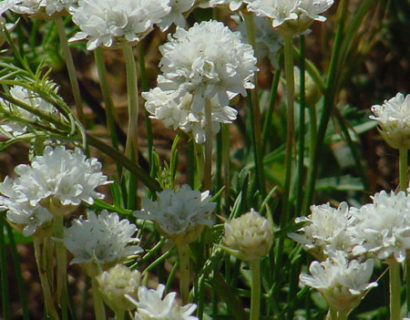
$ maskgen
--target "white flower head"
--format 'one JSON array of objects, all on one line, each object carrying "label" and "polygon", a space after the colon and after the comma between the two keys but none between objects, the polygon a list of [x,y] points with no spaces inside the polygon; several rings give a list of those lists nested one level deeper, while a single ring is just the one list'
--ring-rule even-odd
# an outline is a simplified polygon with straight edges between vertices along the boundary
[{"label": "white flower head", "polygon": [[[10,93],[11,97],[36,109],[52,116],[56,117],[58,116],[58,112],[54,106],[40,97],[39,94],[24,87],[16,85],[10,88]],[[3,99],[0,99],[0,102],[5,110],[22,119],[27,121],[34,122],[40,122],[41,120],[39,117],[26,110]],[[27,125],[17,121],[6,121],[2,120],[4,121],[0,121],[0,129],[14,136],[19,136],[27,132]]]},{"label": "white flower head", "polygon": [[352,213],[358,221],[351,231],[359,244],[353,248],[353,254],[374,254],[380,259],[388,262],[388,259],[393,259],[400,263],[404,262],[406,258],[406,253],[410,248],[410,196],[403,192],[396,193],[392,192],[389,194],[383,191],[372,196],[373,203],[365,205],[356,210],[352,211]]},{"label": "white flower head", "polygon": [[327,19],[319,14],[323,13],[333,4],[334,0],[255,0],[248,3],[248,10],[253,12],[257,15],[271,19],[273,28],[278,28],[278,31],[285,35],[294,35],[304,32],[314,20],[320,21],[324,21]]},{"label": "white flower head", "polygon": [[358,305],[360,301],[369,289],[377,286],[376,282],[369,283],[373,270],[373,260],[369,259],[362,263],[356,260],[348,261],[344,253],[339,251],[325,261],[320,263],[317,261],[312,262],[309,268],[311,275],[305,274],[300,274],[300,284],[309,286],[318,290],[328,303],[330,307],[338,311],[350,311]]},{"label": "white flower head", "polygon": [[230,99],[239,94],[246,96],[246,90],[254,87],[251,81],[257,69],[252,47],[248,44],[242,43],[239,32],[233,32],[219,22],[213,20],[194,24],[188,31],[178,27],[175,34],[169,36],[169,41],[160,47],[163,57],[159,63],[163,74],[158,76],[158,86],[163,90],[174,90],[179,93],[179,97],[183,97],[188,91],[192,96],[192,107],[194,114],[204,109],[206,99],[211,99],[215,97],[217,102],[222,106],[228,106]]},{"label": "white flower head", "polygon": [[265,218],[261,216],[255,210],[251,209],[251,211],[224,224],[225,233],[224,238],[224,244],[228,247],[236,251],[239,258],[245,261],[249,261],[259,259],[267,254],[272,246],[273,238],[273,228],[270,222]]},{"label": "white flower head", "polygon": [[130,299],[137,307],[134,320],[197,320],[198,318],[192,315],[196,308],[196,304],[188,304],[182,307],[177,304],[176,299],[176,293],[174,292],[169,293],[163,297],[165,289],[165,285],[159,284],[156,290],[147,288],[142,286],[138,288],[138,300]]},{"label": "white flower head", "polygon": [[70,11],[73,17],[73,22],[77,24],[81,30],[69,41],[88,39],[87,50],[93,50],[102,45],[106,47],[111,47],[116,42],[135,42],[144,37],[146,33],[150,31],[154,24],[160,23],[162,18],[170,12],[171,8],[169,5],[170,0],[124,0],[120,1],[114,0],[78,0],[78,7],[72,7]]},{"label": "white flower head", "polygon": [[347,203],[343,202],[336,208],[332,208],[329,204],[325,204],[317,206],[314,205],[310,207],[311,213],[308,217],[300,217],[295,220],[296,223],[305,222],[308,224],[297,230],[302,233],[290,233],[288,236],[294,240],[302,244],[304,249],[309,251],[317,259],[322,260],[327,256],[336,250],[343,250],[347,252],[351,251],[354,244],[354,239],[350,233],[348,228],[354,223]]},{"label": "white flower head", "polygon": [[162,31],[167,30],[173,23],[177,26],[181,27],[185,27],[186,23],[186,20],[183,13],[187,12],[192,9],[195,3],[195,0],[170,0],[169,4],[172,10],[165,16],[162,19],[158,24]]},{"label": "white flower head", "polygon": [[183,185],[176,193],[168,188],[157,194],[158,200],[154,201],[144,198],[142,202],[142,210],[135,213],[135,217],[146,219],[153,220],[164,234],[176,242],[188,243],[197,239],[203,226],[213,226],[213,221],[211,215],[215,208],[216,204],[210,201],[209,191],[201,192],[196,190],[192,190],[189,185]]},{"label": "white flower head", "polygon": [[244,5],[249,1],[239,0],[207,0],[205,1],[200,1],[199,6],[202,8],[212,8],[217,6],[221,6],[223,5],[228,6],[230,11],[235,11],[239,10],[242,6],[243,5]]},{"label": "white flower head", "polygon": [[117,213],[112,213],[104,210],[98,215],[91,211],[88,211],[88,216],[86,220],[82,218],[73,220],[72,226],[65,229],[64,236],[64,244],[74,257],[70,264],[87,264],[95,262],[102,266],[110,266],[122,261],[129,257],[137,255],[142,252],[142,248],[134,244],[139,242],[139,239],[132,236],[137,232],[137,227],[126,219],[121,219]]},{"label": "white flower head", "polygon": [[394,148],[410,148],[410,94],[405,95],[401,93],[397,93],[395,97],[384,101],[383,105],[373,105],[371,109],[374,115],[369,118],[377,121],[381,128],[381,133],[390,146]]},{"label": "white flower head", "polygon": [[[71,6],[76,4],[78,0],[14,0],[15,4],[9,9],[14,12],[20,14],[33,15],[36,17],[43,17],[47,18],[47,16],[53,16],[54,14],[63,12],[64,10],[68,10]],[[45,16],[41,15],[45,12],[46,14]]]},{"label": "white flower head", "polygon": [[[192,95],[188,93],[181,97],[178,92],[172,90],[164,91],[157,87],[141,95],[146,99],[145,108],[151,114],[150,118],[162,120],[165,126],[173,128],[174,130],[178,128],[187,133],[191,133],[197,143],[201,144],[205,142],[206,138],[205,129],[206,124],[204,110],[195,113],[192,109]],[[212,131],[215,135],[220,129],[220,123],[230,123],[236,119],[237,111],[229,106],[221,106],[214,97],[210,102],[212,113]]]},{"label": "white flower head", "polygon": [[132,270],[121,264],[117,264],[116,266],[111,268],[107,271],[105,271],[97,277],[99,288],[103,295],[105,300],[112,310],[131,310],[135,308],[134,304],[130,302],[126,295],[136,298],[138,290],[141,280],[141,273],[137,270]]}]

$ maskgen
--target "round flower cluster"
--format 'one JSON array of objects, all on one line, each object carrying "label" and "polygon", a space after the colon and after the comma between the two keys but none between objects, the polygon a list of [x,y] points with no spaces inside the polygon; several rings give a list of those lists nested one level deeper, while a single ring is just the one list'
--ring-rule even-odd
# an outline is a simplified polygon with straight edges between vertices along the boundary
[{"label": "round flower cluster", "polygon": [[319,21],[326,21],[325,17],[321,15],[321,14],[333,5],[334,0],[254,0],[252,1],[248,1],[248,10],[255,13],[256,15],[270,19],[272,22],[272,26],[284,35],[290,36],[304,32],[314,20]]},{"label": "round flower cluster", "polygon": [[[142,252],[142,248],[134,244],[139,242],[139,239],[132,236],[137,232],[137,227],[126,219],[120,220],[118,213],[112,213],[104,210],[97,216],[93,211],[88,211],[88,216],[86,220],[82,218],[74,220],[71,227],[65,229],[63,242],[69,252],[73,253],[74,258],[69,264],[81,264],[85,265],[90,264],[97,263],[103,267],[108,267],[114,264],[122,261],[129,257],[134,256]],[[88,271],[95,270],[91,267]]]},{"label": "round flower cluster", "polygon": [[374,115],[369,118],[377,121],[381,128],[381,133],[387,143],[394,148],[403,148],[410,149],[410,93],[405,96],[401,93],[397,93],[397,95],[389,100],[385,100],[382,105],[374,105],[371,109]]},{"label": "round flower cluster", "polygon": [[64,10],[68,10],[71,6],[76,4],[78,0],[11,0],[15,4],[9,9],[14,12],[20,14],[40,16],[45,13],[47,14],[43,17],[52,16],[55,14],[63,12]]},{"label": "round flower cluster", "polygon": [[212,226],[213,222],[211,215],[215,208],[216,204],[210,201],[209,191],[201,192],[194,190],[188,185],[183,185],[178,192],[167,189],[157,194],[158,200],[154,201],[144,198],[142,202],[142,210],[135,213],[135,217],[144,219],[153,220],[161,231],[167,237],[172,239],[176,242],[188,243],[197,239],[203,226]]},{"label": "round flower cluster", "polygon": [[224,244],[231,249],[235,250],[234,254],[244,261],[249,261],[259,259],[267,254],[272,246],[273,238],[273,228],[270,222],[265,218],[261,216],[255,210],[251,209],[251,211],[224,224],[225,233],[224,238]]},{"label": "round flower cluster", "polygon": [[[219,122],[230,122],[236,118],[236,111],[228,106],[230,99],[239,94],[246,96],[246,90],[254,87],[251,81],[257,69],[252,47],[242,42],[240,33],[231,31],[221,23],[216,21],[206,21],[195,25],[188,30],[178,28],[175,34],[169,37],[169,42],[159,48],[163,56],[160,62],[162,74],[158,76],[158,87],[143,95],[146,100],[147,109],[154,118],[163,119],[175,109],[177,114],[167,120],[167,126],[178,127],[187,132],[193,131],[197,142],[203,142],[203,134],[196,134],[202,131],[205,117],[205,104],[210,104],[212,109],[214,126],[213,130],[215,134],[219,126]],[[210,33],[214,36],[211,42],[209,38]],[[161,104],[156,103],[162,99],[166,99]]]},{"label": "round flower cluster", "polygon": [[19,176],[15,178],[7,177],[0,185],[0,205],[8,210],[7,217],[10,222],[22,228],[25,235],[31,235],[44,223],[52,219],[52,214],[61,215],[72,211],[82,202],[93,204],[95,198],[102,199],[104,195],[94,190],[96,187],[109,183],[106,176],[101,171],[101,163],[95,158],[87,159],[82,150],[78,148],[72,151],[60,146],[53,148],[47,145],[42,156],[34,156],[30,165],[20,165],[15,168],[15,173]]},{"label": "round flower cluster", "polygon": [[185,320],[197,320],[198,318],[192,315],[196,308],[196,304],[188,304],[182,307],[177,304],[176,299],[176,293],[174,292],[169,293],[163,297],[165,289],[165,285],[159,284],[156,290],[147,288],[143,286],[139,287],[138,292],[138,300],[130,299],[137,307],[134,320],[172,319]]},{"label": "round flower cluster", "polygon": [[124,0],[120,1],[114,0],[79,0],[77,6],[71,8],[70,11],[74,23],[80,27],[81,31],[75,34],[69,41],[88,39],[87,50],[93,50],[102,45],[110,47],[116,42],[134,42],[138,41],[146,35],[152,28],[154,24],[160,23],[162,18],[172,11],[169,5],[170,0]]},{"label": "round flower cluster", "polygon": [[212,8],[218,6],[228,6],[230,11],[236,11],[240,9],[243,4],[248,2],[249,1],[239,0],[201,0],[203,1],[199,1],[199,6],[202,8]]},{"label": "round flower cluster", "polygon": [[[27,105],[52,116],[58,116],[58,112],[54,106],[40,97],[38,93],[31,91],[24,87],[16,85],[10,88],[10,94],[12,98]],[[0,99],[0,103],[6,112],[11,114],[16,117],[29,122],[40,122],[41,118],[22,108],[3,99]],[[0,125],[0,129],[9,134],[15,136],[19,136],[26,133],[28,129],[27,125],[22,122],[14,121],[4,121],[4,119]]]}]

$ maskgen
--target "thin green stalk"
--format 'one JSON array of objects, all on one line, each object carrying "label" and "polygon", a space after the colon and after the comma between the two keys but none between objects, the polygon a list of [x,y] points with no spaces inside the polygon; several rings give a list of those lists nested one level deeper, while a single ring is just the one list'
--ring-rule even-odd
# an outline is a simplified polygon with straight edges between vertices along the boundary
[{"label": "thin green stalk", "polygon": [[121,309],[122,310],[115,310],[114,313],[114,320],[124,320],[125,312],[125,311]]},{"label": "thin green stalk", "polygon": [[[105,106],[107,126],[111,137],[111,141],[114,149],[118,150],[118,139],[115,126],[115,115],[114,106],[111,94],[111,90],[108,81],[107,74],[104,57],[104,51],[102,47],[99,47],[94,50],[94,57],[96,65],[100,86]],[[119,174],[122,171],[118,171]]]},{"label": "thin green stalk", "polygon": [[195,142],[188,137],[187,162],[188,163],[187,170],[187,181],[191,188],[194,188],[195,182]]},{"label": "thin green stalk", "polygon": [[307,212],[313,197],[319,164],[321,151],[331,113],[332,113],[336,91],[337,62],[340,53],[340,50],[345,22],[348,0],[342,0],[339,5],[339,14],[338,25],[332,51],[332,53],[326,87],[323,105],[323,110],[316,141],[311,159],[311,165],[308,170],[307,186],[302,210],[303,214]]},{"label": "thin green stalk", "polygon": [[212,109],[211,102],[206,98],[205,109],[205,133],[206,137],[205,144],[205,161],[204,165],[203,186],[203,190],[210,190],[212,183],[212,164],[213,142],[212,119]]},{"label": "thin green stalk", "polygon": [[9,294],[9,288],[8,269],[5,244],[4,233],[4,224],[5,226],[4,215],[1,211],[0,224],[0,267],[1,265],[0,272],[1,287],[2,305],[3,315],[5,320],[11,319],[10,299]]},{"label": "thin green stalk", "polygon": [[68,74],[77,111],[78,117],[83,126],[85,126],[85,119],[80,91],[78,81],[76,74],[73,60],[70,49],[69,50],[66,34],[64,28],[64,23],[61,17],[57,17],[55,21],[57,26],[59,36],[63,55],[66,65]]},{"label": "thin green stalk", "polygon": [[299,216],[300,212],[303,202],[303,188],[304,165],[305,143],[305,58],[304,60],[305,52],[305,42],[304,35],[301,35],[299,40],[300,44],[300,54],[299,58],[300,76],[299,97],[300,95],[299,108],[298,148],[297,172],[296,193],[296,215]]},{"label": "thin green stalk", "polygon": [[95,319],[98,320],[105,320],[106,318],[105,308],[102,296],[100,292],[99,291],[98,284],[95,276],[92,279],[92,292],[94,309]]},{"label": "thin green stalk", "polygon": [[[255,169],[257,185],[263,199],[266,195],[265,177],[264,174],[263,160],[264,152],[262,144],[262,138],[261,125],[262,121],[260,111],[258,95],[257,88],[257,79],[256,74],[254,77],[255,89],[251,90],[250,95],[250,112],[252,126],[251,130],[252,134],[253,149],[255,165]],[[248,42],[255,50],[256,48],[255,32],[254,19],[253,13],[245,12],[244,15],[246,26]]]},{"label": "thin green stalk", "polygon": [[399,149],[399,183],[400,189],[401,191],[405,191],[407,187],[408,183],[407,175],[408,167],[408,149],[403,147]]},{"label": "thin green stalk", "polygon": [[190,279],[189,256],[189,245],[187,244],[178,244],[177,246],[179,261],[180,275],[179,282],[179,286],[181,297],[183,304],[187,304],[189,301],[189,287]]},{"label": "thin green stalk", "polygon": [[348,318],[349,311],[339,311],[338,320],[347,320]]},{"label": "thin green stalk", "polygon": [[44,302],[46,310],[46,314],[56,320],[60,319],[59,318],[57,311],[55,307],[54,302],[51,291],[50,284],[48,280],[47,273],[47,266],[44,265],[44,254],[46,254],[41,247],[43,241],[47,241],[47,239],[41,239],[37,237],[33,237],[33,241],[35,258],[38,270],[41,285],[44,299]]},{"label": "thin green stalk", "polygon": [[227,124],[222,124],[221,132],[222,138],[222,154],[223,176],[223,181],[225,189],[224,190],[225,204],[225,208],[230,208],[230,189],[231,185],[230,178],[230,138],[229,125]]},{"label": "thin green stalk", "polygon": [[61,307],[62,313],[62,318],[67,318],[68,311],[67,308],[67,255],[65,247],[63,241],[64,235],[63,216],[59,215],[55,215],[53,222],[53,229],[54,237],[58,240],[55,242],[56,254],[57,276],[56,283],[57,281],[56,300]]},{"label": "thin green stalk", "polygon": [[390,290],[390,320],[401,320],[400,313],[401,308],[400,295],[400,289],[401,285],[400,276],[400,264],[392,261],[389,265],[389,278],[390,284],[389,282]]},{"label": "thin green stalk", "polygon": [[256,259],[258,260],[253,260],[249,262],[251,274],[251,303],[250,316],[250,320],[259,320],[260,310],[261,292],[261,288],[260,265],[260,259]]},{"label": "thin green stalk", "polygon": [[337,311],[331,308],[329,308],[327,319],[328,320],[338,320],[338,318]]},{"label": "thin green stalk", "polygon": [[[6,225],[8,237],[10,244],[12,258],[17,279],[17,285],[19,293],[22,306],[23,316],[23,320],[29,320],[30,318],[28,311],[27,296],[21,269],[21,264],[19,256],[17,250],[13,232],[12,228],[8,224],[4,224]],[[1,258],[1,261],[5,261],[3,262],[6,263],[5,259]],[[4,246],[0,243],[0,249]],[[3,267],[3,265],[1,270],[5,270]],[[6,283],[3,280],[2,283]],[[0,218],[1,220],[4,218]]]}]

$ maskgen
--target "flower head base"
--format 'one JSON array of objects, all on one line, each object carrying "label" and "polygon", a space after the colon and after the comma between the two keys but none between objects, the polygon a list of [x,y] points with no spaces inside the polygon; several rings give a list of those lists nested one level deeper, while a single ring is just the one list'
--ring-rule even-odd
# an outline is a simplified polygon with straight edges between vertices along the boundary
[{"label": "flower head base", "polygon": [[311,275],[303,274],[300,275],[300,285],[307,285],[316,289],[321,293],[332,309],[339,311],[348,312],[355,308],[366,293],[370,289],[377,286],[376,282],[368,283],[373,271],[373,260],[368,260],[362,263],[356,260],[348,261],[344,253],[339,251],[330,258],[325,261],[320,263],[316,261],[312,262],[309,268]]},{"label": "flower head base", "polygon": [[189,185],[183,185],[178,192],[166,189],[158,194],[158,200],[154,201],[144,198],[142,204],[142,210],[135,213],[135,217],[146,219],[153,220],[164,235],[178,243],[186,244],[196,240],[200,236],[200,231],[204,225],[213,226],[213,221],[211,218],[211,214],[215,208],[216,204],[210,201],[209,191],[203,192],[192,190]]},{"label": "flower head base", "polygon": [[272,246],[273,238],[273,229],[271,224],[267,219],[260,216],[259,213],[251,209],[251,211],[224,224],[225,229],[224,244],[228,247],[238,252],[236,254],[241,260],[248,261],[259,259],[267,254]]},{"label": "flower head base", "polygon": [[88,38],[87,49],[93,50],[102,45],[106,47],[111,47],[117,42],[136,42],[142,39],[151,29],[155,23],[160,23],[161,19],[170,12],[169,0],[124,0],[120,1],[114,0],[78,0],[78,7],[73,7],[70,11],[73,16],[73,21],[79,26],[82,31],[77,33],[70,41],[82,40]]},{"label": "flower head base", "polygon": [[125,311],[134,309],[135,305],[129,301],[126,295],[136,298],[141,279],[141,275],[139,271],[135,270],[131,270],[123,264],[117,264],[116,266],[104,272],[97,277],[97,282],[106,302],[112,310],[121,310]]},{"label": "flower head base", "polygon": [[141,248],[133,243],[139,243],[139,239],[133,237],[137,229],[135,225],[130,223],[127,219],[120,220],[118,213],[111,213],[104,210],[97,216],[93,211],[88,211],[88,219],[75,219],[71,227],[65,229],[64,238],[64,243],[66,247],[75,257],[70,264],[82,264],[86,267],[89,274],[94,273],[94,263],[98,263],[104,269],[122,261],[131,256],[134,256],[142,252]]},{"label": "flower head base", "polygon": [[330,254],[336,250],[342,250],[346,252],[351,251],[354,244],[354,239],[347,229],[352,225],[353,220],[347,203],[343,202],[339,206],[338,208],[333,208],[328,204],[316,206],[311,206],[311,214],[307,217],[302,217],[296,218],[296,223],[304,222],[307,224],[299,229],[299,231],[304,233],[290,233],[288,236],[294,240],[302,244],[304,249],[310,252],[313,256],[319,260],[323,260]]},{"label": "flower head base", "polygon": [[159,284],[156,290],[147,288],[142,286],[138,288],[138,300],[130,299],[137,306],[137,310],[135,314],[135,320],[163,320],[167,319],[172,320],[197,320],[198,318],[191,315],[196,309],[196,304],[188,304],[182,307],[177,304],[176,299],[176,293],[172,292],[163,297],[165,286],[161,284]]},{"label": "flower head base", "polygon": [[378,258],[388,263],[391,258],[400,263],[404,262],[407,256],[407,252],[410,248],[410,196],[403,192],[396,194],[392,191],[389,195],[384,191],[376,194],[372,197],[373,203],[365,205],[351,212],[357,220],[356,226],[352,227],[351,233],[355,237],[358,244],[353,249],[353,254],[374,254]]},{"label": "flower head base", "polygon": [[332,6],[334,0],[256,0],[248,2],[248,10],[256,13],[256,15],[265,17],[272,20],[272,26],[278,30],[283,36],[292,36],[302,33],[307,30],[314,20],[319,21],[324,21],[327,19],[319,14],[322,13]]},{"label": "flower head base", "polygon": [[[182,98],[178,98],[179,94],[175,91],[164,91],[157,87],[150,91],[142,94],[146,100],[145,109],[151,114],[150,118],[162,120],[166,127],[172,127],[174,130],[178,128],[185,132],[193,135],[195,142],[200,144],[204,143],[206,139],[205,128],[205,115],[203,110],[195,113],[192,109],[192,95],[188,92]],[[212,131],[215,135],[220,129],[220,123],[230,123],[236,119],[237,111],[229,106],[224,107],[219,105],[215,98],[210,101],[212,113]]]},{"label": "flower head base", "polygon": [[[216,21],[207,21],[199,24],[197,23],[187,31],[179,27],[174,35],[169,37],[169,41],[159,48],[163,56],[160,63],[163,74],[158,77],[158,86],[163,90],[175,90],[178,94],[178,98],[183,98],[188,91],[192,96],[192,107],[194,114],[204,109],[206,99],[211,99],[215,97],[219,105],[227,107],[230,99],[239,94],[246,96],[246,90],[254,87],[251,81],[257,69],[252,47],[248,44],[242,43],[239,33],[231,31],[221,23]],[[209,34],[215,35],[210,42]]]},{"label": "flower head base", "polygon": [[[24,87],[16,85],[10,88],[10,94],[12,98],[51,116],[58,117],[58,112],[54,106],[40,97],[38,93],[31,91]],[[41,118],[20,107],[0,98],[0,102],[3,106],[0,108],[4,108],[5,112],[10,113],[14,116],[30,122],[41,122]],[[0,124],[0,130],[4,131],[4,132],[13,136],[19,136],[26,133],[28,129],[27,125],[17,121],[0,121],[5,124]]]},{"label": "flower head base", "polygon": [[377,121],[381,128],[381,133],[383,137],[390,146],[397,149],[402,148],[410,149],[410,93],[405,96],[401,93],[397,93],[397,95],[389,100],[385,100],[382,105],[374,105],[371,109],[374,115],[369,118]]}]

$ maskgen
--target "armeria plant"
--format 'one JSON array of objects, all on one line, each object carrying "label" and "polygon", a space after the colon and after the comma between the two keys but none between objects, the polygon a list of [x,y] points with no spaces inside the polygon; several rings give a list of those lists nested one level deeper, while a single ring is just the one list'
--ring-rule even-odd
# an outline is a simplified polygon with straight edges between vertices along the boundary
[{"label": "armeria plant", "polygon": [[[282,319],[378,319],[403,320],[410,311],[410,203],[407,156],[410,145],[410,94],[401,93],[371,108],[392,93],[368,97],[365,113],[346,103],[346,93],[355,83],[348,79],[364,75],[354,66],[369,53],[390,14],[390,3],[374,0],[120,0],[0,0],[0,150],[4,156],[17,151],[28,155],[24,162],[9,158],[15,168],[0,178],[0,279],[2,319],[114,319],[119,320]],[[360,134],[376,127],[389,146],[398,150],[398,185],[378,187],[367,175],[369,166],[360,147]],[[36,286],[24,281],[21,260],[34,258],[42,291],[41,310],[34,310],[30,289]],[[34,253],[19,257],[17,246],[32,248]],[[322,40],[323,49],[309,45]],[[162,145],[157,139],[162,135],[168,142]]]}]

